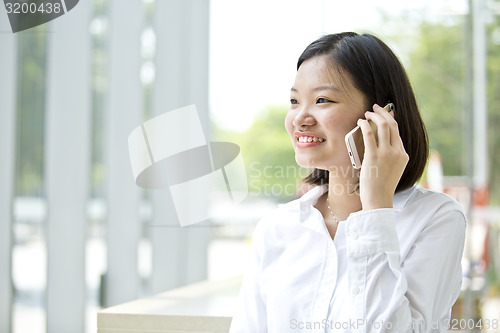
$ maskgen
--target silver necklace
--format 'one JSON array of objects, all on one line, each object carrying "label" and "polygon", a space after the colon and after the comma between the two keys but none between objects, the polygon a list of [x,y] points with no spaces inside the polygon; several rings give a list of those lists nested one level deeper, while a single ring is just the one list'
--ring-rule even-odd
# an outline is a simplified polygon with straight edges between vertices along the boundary
[{"label": "silver necklace", "polygon": [[339,223],[338,217],[337,219],[336,215],[333,212],[331,208],[329,202],[328,197],[327,195],[327,200],[326,198],[327,202],[328,208],[330,212],[330,213],[334,219],[336,223],[337,227]]}]

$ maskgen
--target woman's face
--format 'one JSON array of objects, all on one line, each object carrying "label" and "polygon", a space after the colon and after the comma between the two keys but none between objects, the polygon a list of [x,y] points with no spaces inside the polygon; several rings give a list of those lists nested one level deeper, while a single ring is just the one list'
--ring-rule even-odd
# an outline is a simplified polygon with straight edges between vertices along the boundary
[{"label": "woman's face", "polygon": [[326,56],[317,56],[304,61],[299,68],[291,92],[291,105],[285,120],[285,126],[291,138],[295,152],[295,157],[298,164],[304,167],[313,167],[326,170],[330,170],[341,167],[350,168],[351,165],[344,140],[345,135],[356,126],[357,119],[365,117],[366,103],[364,95],[354,87],[348,76],[341,81],[337,70],[333,69],[331,63]]}]

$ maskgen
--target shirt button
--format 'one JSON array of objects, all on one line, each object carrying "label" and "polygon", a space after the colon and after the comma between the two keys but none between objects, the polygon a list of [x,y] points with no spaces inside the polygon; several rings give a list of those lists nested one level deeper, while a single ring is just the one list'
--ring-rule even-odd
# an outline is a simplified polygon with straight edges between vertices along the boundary
[{"label": "shirt button", "polygon": [[351,291],[354,295],[359,293],[360,289],[357,287],[353,287]]},{"label": "shirt button", "polygon": [[358,234],[356,232],[352,232],[351,235],[350,234],[352,240],[356,240],[358,238]]}]

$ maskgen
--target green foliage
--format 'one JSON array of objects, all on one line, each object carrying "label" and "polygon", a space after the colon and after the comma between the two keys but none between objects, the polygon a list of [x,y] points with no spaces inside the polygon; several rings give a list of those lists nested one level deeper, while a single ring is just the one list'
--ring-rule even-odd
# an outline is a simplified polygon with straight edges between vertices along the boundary
[{"label": "green foliage", "polygon": [[428,133],[431,148],[439,152],[443,161],[443,168],[445,175],[461,175],[464,171],[462,164],[463,139],[462,135],[463,101],[463,70],[464,52],[462,26],[446,26],[424,22],[420,26],[415,48],[410,55],[410,65],[408,70]]},{"label": "green foliage", "polygon": [[32,29],[29,33],[23,32],[18,34],[18,60],[17,103],[16,154],[16,170],[15,193],[22,196],[33,195],[41,195],[43,186],[43,153],[44,133],[45,79],[46,72],[45,68],[47,35],[44,31],[45,27],[41,26]]},{"label": "green foliage", "polygon": [[285,201],[295,197],[297,192],[297,182],[308,173],[296,164],[294,151],[289,137],[284,126],[284,121],[288,106],[270,106],[259,113],[251,126],[243,133],[219,130],[215,130],[217,140],[224,140],[236,143],[241,147],[241,151],[245,164],[250,194],[256,196],[262,196]]},{"label": "green foliage", "polygon": [[489,168],[490,191],[491,195],[490,199],[491,204],[500,205],[500,114],[500,40],[498,36],[500,32],[500,17],[496,16],[488,30],[488,73],[487,71],[488,79],[488,146]]},{"label": "green foliage", "polygon": [[[467,86],[471,86],[466,75],[466,52],[464,19],[453,24],[447,24],[424,22],[420,24],[414,49],[409,55],[410,64],[407,68],[414,87],[424,120],[429,134],[430,146],[439,152],[442,158],[444,174],[448,176],[466,175],[466,164],[471,157],[466,155],[464,130],[472,118],[470,107],[466,105]],[[487,40],[487,70],[488,80],[487,87],[488,123],[488,150],[491,203],[497,205],[500,201],[500,131],[500,93],[500,44],[494,37],[500,30],[498,18],[496,18],[488,25]]]}]

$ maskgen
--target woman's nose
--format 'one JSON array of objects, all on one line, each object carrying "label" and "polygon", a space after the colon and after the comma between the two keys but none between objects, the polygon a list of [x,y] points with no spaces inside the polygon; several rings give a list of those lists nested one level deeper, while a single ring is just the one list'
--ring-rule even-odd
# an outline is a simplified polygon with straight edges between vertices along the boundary
[{"label": "woman's nose", "polygon": [[302,108],[295,116],[293,121],[293,125],[296,127],[307,126],[311,126],[315,124],[315,120],[311,113],[309,112],[308,108]]}]

